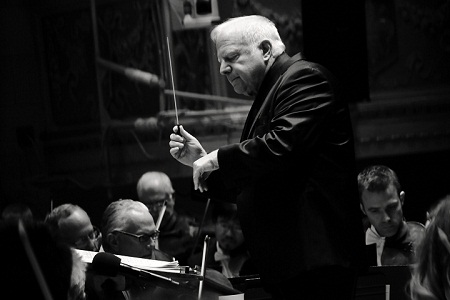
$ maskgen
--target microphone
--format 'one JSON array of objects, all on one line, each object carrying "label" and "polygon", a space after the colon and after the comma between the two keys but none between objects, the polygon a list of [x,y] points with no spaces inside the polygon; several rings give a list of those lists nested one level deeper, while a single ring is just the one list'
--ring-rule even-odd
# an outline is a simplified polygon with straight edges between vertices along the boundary
[{"label": "microphone", "polygon": [[113,254],[104,252],[98,252],[94,257],[92,261],[92,266],[94,270],[101,275],[113,277],[119,275],[119,274],[128,275],[139,277],[139,272],[132,269],[126,267],[121,264],[121,259]]},{"label": "microphone", "polygon": [[98,252],[94,257],[92,261],[92,266],[94,271],[101,275],[105,276],[114,277],[118,275],[122,275],[140,279],[153,279],[157,278],[172,282],[177,285],[181,284],[180,283],[170,278],[144,270],[137,268],[127,264],[121,263],[121,258],[120,258],[113,254],[105,252]]}]

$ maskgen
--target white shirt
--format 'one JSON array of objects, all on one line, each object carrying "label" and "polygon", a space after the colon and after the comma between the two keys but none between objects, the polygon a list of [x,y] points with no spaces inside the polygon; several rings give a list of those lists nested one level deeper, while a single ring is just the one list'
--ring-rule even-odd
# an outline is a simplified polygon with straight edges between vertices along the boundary
[{"label": "white shirt", "polygon": [[239,273],[244,263],[247,259],[247,256],[243,255],[240,255],[236,257],[234,257],[230,264],[230,261],[231,257],[223,252],[223,251],[220,247],[218,242],[217,241],[216,246],[217,250],[214,255],[214,257],[215,261],[219,261],[221,263],[222,269],[222,274],[228,278],[232,278],[240,276],[239,275]]},{"label": "white shirt", "polygon": [[381,256],[384,248],[385,242],[385,237],[381,237],[377,232],[374,226],[372,225],[366,232],[366,245],[374,244],[375,242],[376,246],[377,262],[377,266],[381,266]]}]

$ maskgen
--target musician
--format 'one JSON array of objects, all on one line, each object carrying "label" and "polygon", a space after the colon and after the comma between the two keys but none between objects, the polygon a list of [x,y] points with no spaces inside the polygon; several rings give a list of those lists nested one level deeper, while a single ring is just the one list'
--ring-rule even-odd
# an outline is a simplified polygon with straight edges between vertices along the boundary
[{"label": "musician", "polygon": [[4,242],[1,247],[1,252],[3,261],[0,273],[0,287],[4,295],[1,299],[23,299],[48,300],[48,294],[44,292],[46,286],[53,299],[80,300],[86,300],[85,287],[85,275],[86,265],[72,248],[56,239],[51,233],[48,225],[41,220],[34,220],[22,221],[23,231],[19,228],[19,222],[9,222],[0,220],[0,235]]},{"label": "musician", "polygon": [[308,61],[300,54],[289,56],[273,22],[262,16],[245,16],[228,20],[212,29],[211,36],[216,48],[221,74],[225,75],[237,93],[247,95],[254,99],[244,127],[240,142],[224,146],[207,153],[198,140],[181,126],[175,126],[169,142],[171,155],[182,163],[193,168],[194,188],[202,192],[207,191],[210,198],[237,203],[239,219],[250,253],[256,264],[265,288],[277,299],[297,299],[301,293],[302,299],[350,299],[354,291],[355,271],[353,267],[359,265],[364,243],[354,170],[354,147],[349,113],[336,81],[330,73],[320,65]]},{"label": "musician", "polygon": [[158,220],[164,203],[166,207],[159,229],[159,235],[156,248],[177,258],[181,265],[187,265],[187,260],[191,252],[194,245],[194,234],[199,229],[195,225],[194,218],[188,216],[180,213],[175,210],[175,192],[170,179],[167,174],[157,171],[151,171],[143,174],[138,181],[137,186],[137,193],[139,200],[147,206],[154,220]]},{"label": "musician", "polygon": [[46,216],[45,221],[51,229],[53,235],[60,241],[66,243],[72,247],[82,250],[97,251],[100,249],[102,236],[98,228],[92,224],[90,218],[85,210],[79,206],[71,203],[65,203],[56,207]]},{"label": "musician", "polygon": [[432,216],[429,222],[425,236],[417,248],[417,260],[411,269],[412,276],[408,284],[408,299],[416,300],[443,299],[449,299],[450,295],[450,280],[449,276],[450,272],[450,243],[450,194],[443,198],[433,205]]},{"label": "musician", "polygon": [[[161,251],[155,249],[155,246],[158,234],[154,220],[146,206],[141,202],[129,199],[120,199],[109,204],[103,213],[102,217],[101,228],[103,237],[102,242],[102,247],[104,251],[114,254],[142,258],[153,259],[167,261],[174,261],[173,257]],[[144,281],[131,278],[126,278],[124,283],[123,278],[115,278],[117,279],[102,282],[101,284],[91,282],[90,289],[95,291],[96,295],[99,299],[135,299],[151,297],[156,288],[155,284],[150,281]]]},{"label": "musician", "polygon": [[423,237],[425,232],[425,226],[418,222],[406,222],[404,218],[402,209],[405,198],[405,193],[402,189],[398,178],[395,172],[386,166],[382,165],[374,165],[366,168],[359,173],[357,178],[360,198],[360,207],[362,211],[367,218],[370,226],[366,231],[366,245],[376,244],[376,257],[378,266],[385,265],[406,265],[414,262],[415,250],[418,244]]},{"label": "musician", "polygon": [[104,236],[102,245],[105,252],[109,252],[115,254],[144,258],[168,261],[173,261],[174,258],[154,248],[157,239],[159,234],[156,229],[154,220],[147,208],[142,202],[129,199],[120,199],[109,204],[103,213],[101,227],[103,237]]},{"label": "musician", "polygon": [[[257,274],[257,270],[252,261],[245,244],[245,240],[237,214],[237,209],[235,203],[215,202],[212,211],[212,219],[215,229],[215,236],[210,240],[205,263],[206,267],[218,270],[228,278],[232,278],[240,276],[251,275]],[[189,266],[202,265],[202,252],[193,254],[189,259]]]}]

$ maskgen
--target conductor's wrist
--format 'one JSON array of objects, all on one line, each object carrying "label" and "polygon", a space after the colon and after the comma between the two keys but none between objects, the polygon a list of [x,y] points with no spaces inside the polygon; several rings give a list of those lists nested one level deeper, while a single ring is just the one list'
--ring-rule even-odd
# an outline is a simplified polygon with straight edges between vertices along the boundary
[{"label": "conductor's wrist", "polygon": [[202,149],[199,149],[199,154],[197,159],[201,158],[207,155],[208,155],[208,154],[204,148],[200,148]]},{"label": "conductor's wrist", "polygon": [[209,155],[211,156],[211,161],[213,165],[213,169],[215,170],[219,169],[218,152],[218,150],[216,150],[212,151]]}]

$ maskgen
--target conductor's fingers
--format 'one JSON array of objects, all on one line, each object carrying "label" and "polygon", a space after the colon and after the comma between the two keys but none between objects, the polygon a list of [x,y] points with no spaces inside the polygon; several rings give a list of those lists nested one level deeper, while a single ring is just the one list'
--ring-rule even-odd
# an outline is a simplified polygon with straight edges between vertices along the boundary
[{"label": "conductor's fingers", "polygon": [[169,149],[171,155],[174,156],[178,153],[180,149],[177,147],[172,147],[171,149],[170,147],[170,151]]},{"label": "conductor's fingers", "polygon": [[[175,136],[173,140],[171,135],[171,139],[169,142],[169,146],[172,148],[176,147],[181,148],[185,147],[184,146],[184,140],[179,140],[177,141]],[[173,134],[172,135],[174,135],[182,139],[182,138],[177,135]]]},{"label": "conductor's fingers", "polygon": [[174,128],[175,130],[175,127],[179,127],[180,131],[182,137],[186,138],[186,140],[189,140],[194,139],[194,135],[193,137],[189,132],[184,129],[183,125],[178,125],[180,126],[175,126]]}]

